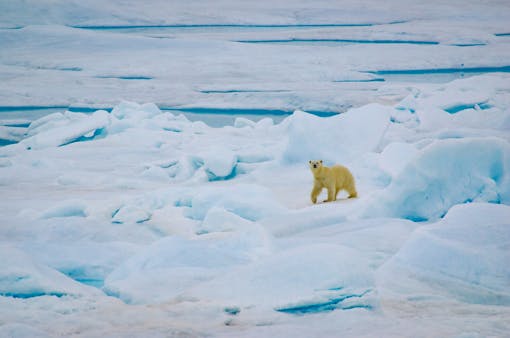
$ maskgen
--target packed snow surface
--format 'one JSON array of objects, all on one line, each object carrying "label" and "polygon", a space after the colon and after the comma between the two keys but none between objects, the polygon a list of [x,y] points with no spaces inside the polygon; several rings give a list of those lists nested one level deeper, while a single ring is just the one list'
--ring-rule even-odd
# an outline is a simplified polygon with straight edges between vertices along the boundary
[{"label": "packed snow surface", "polygon": [[[508,4],[453,1],[410,5],[396,0],[388,3],[347,1],[340,6],[336,1],[248,2],[220,1],[213,7],[201,1],[108,2],[74,1],[5,2],[0,4],[0,214],[0,336],[15,337],[87,336],[224,337],[506,337],[510,331],[510,100]],[[360,197],[351,200],[342,192],[336,202],[311,204],[310,196],[313,180],[307,161],[322,159],[326,165],[343,164],[353,172]]]}]

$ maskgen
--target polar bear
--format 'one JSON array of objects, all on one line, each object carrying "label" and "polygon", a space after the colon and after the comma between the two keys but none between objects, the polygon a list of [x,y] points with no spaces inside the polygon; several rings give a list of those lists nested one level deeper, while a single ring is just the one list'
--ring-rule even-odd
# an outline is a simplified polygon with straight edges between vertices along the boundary
[{"label": "polar bear", "polygon": [[328,198],[323,202],[328,202],[335,201],[340,190],[345,190],[349,193],[349,198],[353,198],[357,197],[357,191],[356,191],[354,178],[350,171],[346,167],[339,165],[335,165],[331,167],[324,166],[322,160],[316,161],[309,161],[309,165],[314,177],[314,184],[311,193],[311,199],[313,203],[317,203],[317,197],[324,187],[328,190]]}]

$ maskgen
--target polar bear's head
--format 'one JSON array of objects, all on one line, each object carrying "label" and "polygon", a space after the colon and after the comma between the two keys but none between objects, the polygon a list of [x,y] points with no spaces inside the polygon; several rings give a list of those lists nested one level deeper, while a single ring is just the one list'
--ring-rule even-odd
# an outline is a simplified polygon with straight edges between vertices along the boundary
[{"label": "polar bear's head", "polygon": [[321,160],[310,160],[309,162],[309,166],[312,172],[316,172],[320,170],[320,167],[321,169],[323,165],[323,161]]}]

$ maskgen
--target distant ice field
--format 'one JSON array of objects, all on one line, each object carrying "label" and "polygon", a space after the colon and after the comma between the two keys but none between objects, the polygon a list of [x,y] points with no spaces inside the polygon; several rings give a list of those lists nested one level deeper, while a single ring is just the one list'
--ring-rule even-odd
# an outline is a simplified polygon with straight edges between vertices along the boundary
[{"label": "distant ice field", "polygon": [[[252,20],[232,22],[232,17],[218,15],[232,11],[224,2],[214,9],[208,7],[209,21],[193,17],[187,21],[175,16],[174,21],[137,21],[130,18],[132,8],[117,14],[117,21],[98,15],[100,8],[81,9],[82,16],[68,17],[75,3],[71,2],[54,12],[52,25],[42,24],[37,20],[28,21],[11,6],[7,6],[5,13],[13,12],[3,21],[18,29],[0,29],[0,43],[4,52],[0,56],[0,70],[3,80],[0,86],[0,106],[5,107],[113,107],[123,99],[141,102],[155,102],[160,108],[171,107],[224,109],[281,110],[289,112],[299,110],[340,113],[350,108],[373,102],[396,102],[407,95],[410,83],[445,83],[456,79],[493,72],[508,72],[508,51],[510,42],[504,34],[506,30],[496,9],[476,13],[481,17],[478,21],[468,15],[477,8],[459,10],[467,13],[464,21],[446,15],[434,16],[434,9],[410,7],[398,13],[387,13],[379,6],[354,12],[357,6],[347,2],[342,11],[332,4],[321,5],[300,19],[290,20],[288,12],[275,9],[270,15],[255,5]],[[188,11],[180,4],[170,7],[160,4],[160,12],[169,12],[168,20],[179,13]],[[37,11],[41,4],[34,4],[32,10]],[[443,13],[444,8],[438,6],[437,11]]]}]

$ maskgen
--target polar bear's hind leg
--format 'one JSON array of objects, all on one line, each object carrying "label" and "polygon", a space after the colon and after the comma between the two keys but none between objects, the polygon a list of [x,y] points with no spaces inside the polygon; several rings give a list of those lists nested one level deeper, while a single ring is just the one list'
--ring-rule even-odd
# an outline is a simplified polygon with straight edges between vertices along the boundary
[{"label": "polar bear's hind leg", "polygon": [[349,195],[348,198],[356,198],[358,197],[357,190],[356,191],[354,180],[352,180],[348,187],[346,189]]}]

